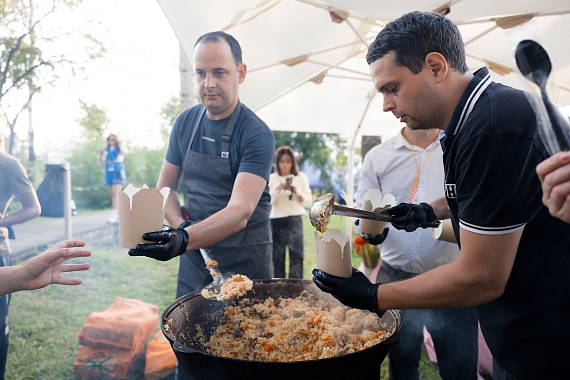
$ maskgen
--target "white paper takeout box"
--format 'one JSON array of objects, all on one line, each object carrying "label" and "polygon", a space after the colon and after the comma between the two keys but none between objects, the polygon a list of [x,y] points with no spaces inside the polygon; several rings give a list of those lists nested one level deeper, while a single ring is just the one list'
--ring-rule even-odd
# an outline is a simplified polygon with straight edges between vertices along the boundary
[{"label": "white paper takeout box", "polygon": [[[391,194],[382,195],[381,191],[378,189],[370,189],[363,195],[362,202],[362,209],[366,211],[382,211],[391,207],[395,206],[395,197]],[[382,233],[386,225],[386,222],[364,219],[360,219],[359,226],[361,232],[375,236]]]},{"label": "white paper takeout box", "polygon": [[138,243],[150,243],[142,239],[142,235],[147,232],[151,232],[160,230],[164,221],[166,201],[170,191],[168,187],[157,189],[151,189],[145,185],[141,188],[137,188],[130,184],[122,191],[118,195],[119,231],[119,238],[120,246],[124,248],[135,248]]},{"label": "white paper takeout box", "polygon": [[316,264],[317,268],[322,270],[326,273],[340,277],[350,278],[352,275],[352,266],[350,246],[348,237],[337,229],[330,229],[322,236],[317,232],[315,232],[316,248]]}]

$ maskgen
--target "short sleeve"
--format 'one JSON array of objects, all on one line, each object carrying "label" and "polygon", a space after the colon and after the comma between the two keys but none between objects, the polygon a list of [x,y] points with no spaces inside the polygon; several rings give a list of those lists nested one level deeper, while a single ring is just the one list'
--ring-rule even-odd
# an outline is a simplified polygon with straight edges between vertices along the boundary
[{"label": "short sleeve", "polygon": [[472,232],[493,235],[509,233],[521,228],[536,215],[542,205],[541,198],[541,189],[538,178],[535,172],[536,165],[542,160],[542,156],[531,139],[505,133],[497,135],[482,135],[470,142],[457,159],[458,165],[456,170],[457,198],[459,209],[459,222],[461,227]]}]

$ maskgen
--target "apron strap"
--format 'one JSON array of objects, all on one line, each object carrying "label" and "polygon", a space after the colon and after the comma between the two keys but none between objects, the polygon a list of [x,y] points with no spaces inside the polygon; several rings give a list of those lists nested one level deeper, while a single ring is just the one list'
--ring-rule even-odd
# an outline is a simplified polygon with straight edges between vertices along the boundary
[{"label": "apron strap", "polygon": [[[222,137],[221,158],[229,158],[229,143],[235,126],[241,110],[241,104],[238,100],[238,102],[235,109],[230,117],[230,119]],[[188,153],[197,133],[202,118],[206,110],[204,106],[200,112],[197,118],[190,137],[188,148],[185,155]]]},{"label": "apron strap", "polygon": [[[205,107],[203,107],[198,116],[195,123],[193,128],[191,134],[187,150],[186,152],[187,153],[194,140],[202,118],[206,110]],[[185,155],[186,158],[186,153]]]},{"label": "apron strap", "polygon": [[223,136],[222,137],[222,141],[221,158],[229,158],[229,144],[231,136],[241,110],[241,104],[238,99],[236,107],[231,116]]}]

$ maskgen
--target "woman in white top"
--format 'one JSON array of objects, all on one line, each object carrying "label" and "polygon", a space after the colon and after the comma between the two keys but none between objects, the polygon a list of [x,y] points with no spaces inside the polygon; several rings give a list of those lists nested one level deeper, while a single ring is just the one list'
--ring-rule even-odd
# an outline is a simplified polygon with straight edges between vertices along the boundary
[{"label": "woman in white top", "polygon": [[269,186],[271,197],[271,209],[270,216],[273,235],[273,254],[274,272],[276,278],[285,278],[285,256],[287,247],[289,251],[289,278],[303,278],[303,267],[304,253],[302,216],[306,214],[306,208],[312,203],[312,196],[307,177],[300,170],[293,149],[288,146],[280,146],[275,153],[275,172],[270,175]]}]

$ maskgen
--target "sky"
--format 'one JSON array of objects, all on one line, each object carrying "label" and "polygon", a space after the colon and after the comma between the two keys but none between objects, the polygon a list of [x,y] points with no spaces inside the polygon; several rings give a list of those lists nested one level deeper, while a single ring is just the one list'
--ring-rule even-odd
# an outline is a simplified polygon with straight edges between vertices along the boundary
[{"label": "sky", "polygon": [[[64,151],[70,147],[81,132],[77,121],[81,116],[79,100],[104,108],[110,121],[110,132],[117,133],[127,145],[153,146],[159,137],[160,111],[170,98],[179,94],[179,44],[171,27],[156,0],[85,0],[86,13],[100,24],[102,39],[107,51],[104,58],[88,65],[87,69],[88,79],[79,78],[64,80],[55,87],[46,89],[33,99],[33,121],[37,153],[47,155],[48,163],[56,163],[63,160]],[[22,115],[18,122],[18,136],[24,139],[27,134],[28,121],[26,116]]]}]

